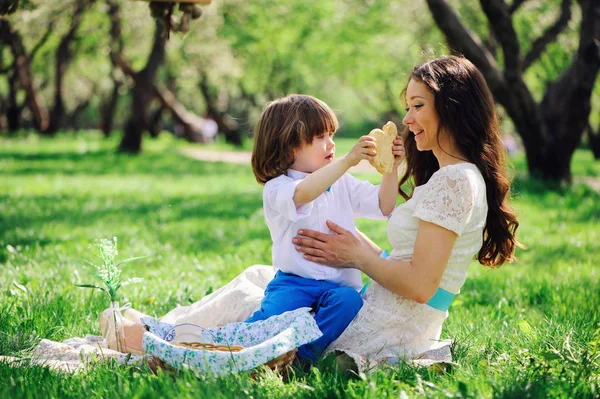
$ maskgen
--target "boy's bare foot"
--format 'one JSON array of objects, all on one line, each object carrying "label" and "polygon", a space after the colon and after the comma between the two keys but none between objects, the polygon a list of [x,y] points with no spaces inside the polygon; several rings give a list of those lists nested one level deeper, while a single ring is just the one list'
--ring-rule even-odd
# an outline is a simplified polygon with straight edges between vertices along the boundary
[{"label": "boy's bare foot", "polygon": [[113,334],[111,333],[107,335],[107,331],[115,331],[115,320],[112,316],[113,309],[108,308],[100,314],[100,327],[102,336],[107,337],[107,347],[112,350],[116,350],[120,349],[123,353],[132,353],[138,355],[143,355],[142,344],[142,339],[143,335],[146,330],[144,326],[141,322],[134,322],[126,318],[121,318],[122,328],[118,334],[119,346],[117,342],[117,334]]}]

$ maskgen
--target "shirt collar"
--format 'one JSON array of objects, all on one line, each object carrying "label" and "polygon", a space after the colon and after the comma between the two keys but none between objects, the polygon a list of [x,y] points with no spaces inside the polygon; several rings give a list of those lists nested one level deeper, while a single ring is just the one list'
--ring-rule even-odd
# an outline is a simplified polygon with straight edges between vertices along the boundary
[{"label": "shirt collar", "polygon": [[304,178],[310,174],[291,169],[288,169],[287,172],[287,176],[291,178],[293,180],[299,180]]}]

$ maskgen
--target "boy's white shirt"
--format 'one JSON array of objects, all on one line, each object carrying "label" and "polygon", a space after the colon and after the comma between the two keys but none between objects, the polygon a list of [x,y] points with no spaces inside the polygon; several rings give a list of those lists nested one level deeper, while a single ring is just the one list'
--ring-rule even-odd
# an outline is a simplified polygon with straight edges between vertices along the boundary
[{"label": "boy's white shirt", "polygon": [[328,281],[360,290],[362,283],[360,270],[349,268],[335,268],[315,263],[304,259],[301,253],[296,250],[292,240],[297,234],[298,229],[309,229],[331,234],[325,223],[328,219],[356,234],[354,218],[365,217],[372,219],[386,219],[379,207],[379,185],[374,185],[366,181],[361,181],[346,173],[332,185],[330,190],[323,193],[313,201],[296,208],[293,199],[296,185],[309,174],[289,169],[286,175],[282,175],[267,182],[263,191],[263,205],[266,222],[269,228],[273,243],[272,254],[273,266],[278,270],[311,279]]}]

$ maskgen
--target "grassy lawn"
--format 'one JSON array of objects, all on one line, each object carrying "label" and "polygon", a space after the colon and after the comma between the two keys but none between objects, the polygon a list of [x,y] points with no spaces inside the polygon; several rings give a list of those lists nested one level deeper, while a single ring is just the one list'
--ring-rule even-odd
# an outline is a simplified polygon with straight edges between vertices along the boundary
[{"label": "grassy lawn", "polygon": [[[46,141],[36,137],[0,140],[0,355],[20,356],[28,353],[43,338],[59,341],[74,336],[99,333],[98,315],[108,304],[99,292],[76,288],[74,284],[92,282],[78,259],[94,260],[88,245],[98,238],[119,237],[119,258],[151,254],[151,258],[128,264],[124,272],[127,277],[144,277],[144,282],[123,288],[124,302],[158,317],[179,304],[190,304],[225,283],[252,264],[270,264],[270,240],[261,209],[261,187],[255,181],[249,166],[200,162],[182,157],[177,151],[190,145],[164,137],[156,141],[146,140],[144,153],[139,156],[118,155],[114,152],[118,138],[103,140],[96,136],[63,136]],[[154,375],[148,371],[103,364],[77,375],[65,375],[39,367],[13,368],[0,363],[0,398],[33,397],[179,397],[399,397],[403,392],[413,397],[593,397],[600,396],[600,194],[580,184],[568,190],[550,190],[538,181],[522,178],[520,172],[514,185],[515,205],[520,215],[519,240],[529,248],[518,252],[519,262],[491,271],[473,262],[466,284],[452,306],[442,337],[455,339],[453,354],[457,365],[446,373],[405,365],[354,377],[337,373],[330,359],[326,359],[308,374],[300,372],[285,382],[271,372],[261,372],[255,380],[246,374],[217,378],[185,372]],[[579,150],[572,168],[579,175],[600,176],[600,168],[587,151]],[[388,247],[384,222],[359,221],[359,227],[382,246]],[[351,147],[352,139],[339,139],[340,152]],[[525,169],[522,157],[515,160],[518,173]],[[359,176],[377,182],[378,175]],[[215,150],[228,149],[222,144],[216,144]]]}]

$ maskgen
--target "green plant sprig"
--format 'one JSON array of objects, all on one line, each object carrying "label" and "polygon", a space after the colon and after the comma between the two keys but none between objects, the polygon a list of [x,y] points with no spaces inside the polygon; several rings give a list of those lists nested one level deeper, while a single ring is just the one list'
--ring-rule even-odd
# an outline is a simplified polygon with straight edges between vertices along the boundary
[{"label": "green plant sprig", "polygon": [[120,288],[144,280],[140,278],[132,278],[124,279],[121,275],[121,266],[127,263],[137,260],[149,257],[148,255],[132,257],[126,259],[115,263],[115,260],[118,254],[118,241],[115,236],[111,239],[100,239],[92,246],[97,249],[96,255],[103,261],[100,265],[82,259],[83,262],[93,267],[94,269],[83,268],[93,276],[97,278],[101,281],[101,285],[89,284],[76,284],[77,287],[86,288],[98,289],[104,292],[108,295],[111,302],[115,302],[118,298],[117,295]]}]

